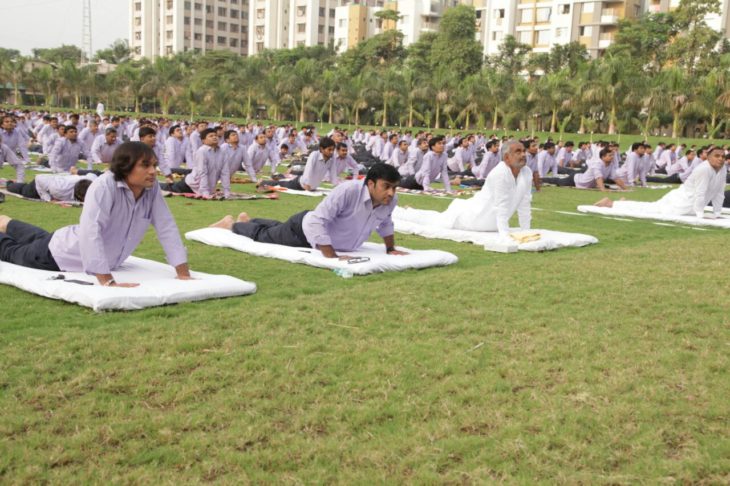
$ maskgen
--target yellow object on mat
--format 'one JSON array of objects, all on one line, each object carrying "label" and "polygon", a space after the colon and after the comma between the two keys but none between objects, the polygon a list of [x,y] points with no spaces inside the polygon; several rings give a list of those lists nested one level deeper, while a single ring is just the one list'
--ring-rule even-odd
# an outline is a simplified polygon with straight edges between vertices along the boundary
[{"label": "yellow object on mat", "polygon": [[519,232],[513,232],[509,234],[512,239],[521,244],[529,242],[536,241],[540,240],[541,236],[539,232],[535,231],[521,231]]}]

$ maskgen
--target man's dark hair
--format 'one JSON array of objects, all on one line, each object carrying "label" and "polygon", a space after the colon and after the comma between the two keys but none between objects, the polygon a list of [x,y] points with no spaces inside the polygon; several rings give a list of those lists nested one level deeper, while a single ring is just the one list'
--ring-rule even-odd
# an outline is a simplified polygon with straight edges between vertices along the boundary
[{"label": "man's dark hair", "polygon": [[289,148],[288,144],[284,143],[282,145],[281,143],[280,149],[286,149],[288,152]]},{"label": "man's dark hair", "polygon": [[375,183],[381,179],[385,180],[388,182],[395,183],[399,182],[401,178],[400,174],[396,168],[388,164],[382,163],[376,163],[369,169],[365,178],[365,184],[371,180]]},{"label": "man's dark hair", "polygon": [[337,142],[336,149],[338,150],[342,148],[348,148],[348,145],[346,143],[340,142],[338,144]]},{"label": "man's dark hair", "polygon": [[555,146],[556,145],[552,142],[548,141],[543,146],[543,147],[545,150],[549,150],[550,148],[554,148]]},{"label": "man's dark hair", "polygon": [[491,141],[487,142],[486,147],[487,150],[491,149],[493,147],[498,145],[498,142],[495,140],[489,140]]},{"label": "man's dark hair", "polygon": [[228,130],[224,132],[224,140],[227,141],[230,137],[232,134],[237,133],[235,130]]},{"label": "man's dark hair", "polygon": [[325,136],[320,139],[319,146],[320,149],[325,149],[331,147],[335,147],[336,143],[332,138],[328,137]]},{"label": "man's dark hair", "polygon": [[599,152],[599,156],[602,160],[605,155],[612,153],[612,150],[608,148],[604,148]]},{"label": "man's dark hair", "polygon": [[156,136],[157,132],[154,128],[147,126],[145,126],[139,129],[139,138],[141,139],[146,136],[152,135]]},{"label": "man's dark hair", "polygon": [[73,194],[74,199],[80,202],[84,202],[86,194],[90,185],[91,185],[92,181],[88,179],[82,179],[75,184]]},{"label": "man's dark hair", "polygon": [[207,128],[200,132],[200,137],[201,141],[205,140],[205,139],[209,134],[214,133],[212,134],[217,134],[217,130],[214,128]]},{"label": "man's dark hair", "polygon": [[644,142],[634,142],[631,147],[631,151],[633,152],[639,149],[640,148],[646,146],[642,143]]},{"label": "man's dark hair", "polygon": [[156,156],[151,147],[141,142],[125,142],[118,147],[114,152],[110,164],[110,171],[114,174],[115,180],[123,180],[131,173],[137,162],[141,160],[150,161],[157,161]]},{"label": "man's dark hair", "polygon": [[399,135],[394,133],[389,136],[389,141],[391,141],[391,142],[395,139],[397,140],[399,136]]},{"label": "man's dark hair", "polygon": [[181,125],[173,125],[169,130],[168,132],[171,137],[173,135],[175,130],[182,127],[179,126]]},{"label": "man's dark hair", "polygon": [[429,141],[429,149],[433,149],[433,148],[438,142],[442,142],[444,141],[444,137],[440,136],[434,136],[436,137],[432,137]]},{"label": "man's dark hair", "polygon": [[574,147],[574,142],[570,141],[567,141],[564,146],[565,147]]}]

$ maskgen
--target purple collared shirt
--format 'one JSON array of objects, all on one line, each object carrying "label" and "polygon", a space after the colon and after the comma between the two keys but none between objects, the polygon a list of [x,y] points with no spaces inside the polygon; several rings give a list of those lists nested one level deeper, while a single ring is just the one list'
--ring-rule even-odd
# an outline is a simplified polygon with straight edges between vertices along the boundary
[{"label": "purple collared shirt", "polygon": [[451,191],[450,182],[448,177],[447,156],[445,151],[438,155],[434,151],[430,151],[424,155],[422,165],[419,171],[415,175],[416,182],[422,186],[427,190],[431,190],[431,183],[436,180],[439,176],[447,191]]},{"label": "purple collared shirt", "polygon": [[78,162],[82,148],[82,144],[77,141],[72,143],[69,139],[59,137],[55,142],[52,150],[49,155],[49,164],[54,173],[62,172],[66,172]]},{"label": "purple collared shirt", "polygon": [[116,181],[112,172],[106,172],[92,183],[87,193],[79,224],[61,228],[54,233],[49,244],[49,250],[60,269],[64,271],[83,271],[90,274],[108,274],[119,267],[133,252],[142,240],[150,224],[154,226],[159,240],[166,254],[169,265],[176,266],[187,262],[187,255],[176,224],[156,184],[143,192],[139,199],[135,200],[133,193],[125,181]]},{"label": "purple collared shirt", "polygon": [[306,214],[303,220],[302,229],[308,241],[314,249],[319,245],[331,245],[338,251],[352,251],[358,249],[369,237],[374,229],[383,238],[394,235],[394,228],[391,215],[397,204],[397,195],[393,197],[389,204],[374,207],[366,183],[358,179],[340,184],[312,211]]},{"label": "purple collared shirt", "polygon": [[311,153],[309,156],[302,175],[299,181],[302,186],[308,185],[314,191],[327,176],[329,181],[336,181],[338,173],[334,157],[325,160],[321,152],[318,150]]},{"label": "purple collared shirt", "polygon": [[221,149],[203,145],[195,152],[193,168],[192,172],[186,176],[185,181],[196,193],[205,196],[209,196],[215,192],[218,180],[220,180],[225,196],[230,195],[230,172],[229,167],[225,162]]}]

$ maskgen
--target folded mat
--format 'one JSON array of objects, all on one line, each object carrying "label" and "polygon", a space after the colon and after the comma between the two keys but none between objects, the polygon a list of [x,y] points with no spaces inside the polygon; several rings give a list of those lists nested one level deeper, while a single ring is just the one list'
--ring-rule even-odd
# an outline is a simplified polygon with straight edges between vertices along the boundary
[{"label": "folded mat", "polygon": [[653,220],[685,224],[695,226],[703,226],[730,229],[730,219],[726,216],[722,219],[710,219],[698,218],[695,216],[667,214],[631,208],[614,208],[602,207],[591,205],[582,205],[577,207],[578,212],[597,214],[614,217],[627,217]]},{"label": "folded mat", "polygon": [[327,195],[330,192],[327,189],[321,188],[315,191],[297,190],[284,187],[280,186],[271,186],[268,185],[264,186],[265,189],[292,195],[296,195],[312,197],[319,197]]},{"label": "folded mat", "polygon": [[387,255],[384,251],[384,245],[367,242],[357,251],[341,253],[354,257],[368,257],[369,261],[351,264],[346,261],[333,258],[326,258],[317,250],[256,242],[251,239],[221,228],[206,228],[185,233],[187,239],[218,247],[226,247],[257,256],[279,259],[321,268],[349,270],[353,275],[363,275],[380,272],[406,270],[454,264],[459,260],[454,254],[437,250],[411,250],[399,247],[402,251],[407,251],[410,255]]},{"label": "folded mat", "polygon": [[[256,291],[256,285],[227,275],[214,275],[198,272],[190,272],[196,280],[176,280],[173,268],[165,264],[132,256],[127,259],[119,269],[113,272],[115,280],[121,283],[126,282],[139,283],[140,285],[132,288],[106,287],[99,285],[95,277],[79,272],[53,272],[28,268],[0,261],[0,283],[10,285],[41,296],[63,300],[99,311],[108,310],[133,310],[175,303],[252,294]],[[68,281],[75,280],[93,283],[95,285],[85,285]]]},{"label": "folded mat", "polygon": [[[426,238],[445,239],[460,242],[468,242],[484,246],[488,250],[500,251],[502,240],[497,232],[484,232],[455,229],[448,229],[425,225],[394,218],[395,231],[402,233],[418,235]],[[513,229],[516,237],[517,249],[523,251],[544,251],[567,247],[580,247],[599,242],[595,237],[583,234],[562,232],[539,229],[530,230],[530,235],[523,235],[519,229]],[[540,233],[540,238],[534,241],[534,236],[530,237],[533,233]],[[520,238],[524,240],[533,240],[519,243]]]}]

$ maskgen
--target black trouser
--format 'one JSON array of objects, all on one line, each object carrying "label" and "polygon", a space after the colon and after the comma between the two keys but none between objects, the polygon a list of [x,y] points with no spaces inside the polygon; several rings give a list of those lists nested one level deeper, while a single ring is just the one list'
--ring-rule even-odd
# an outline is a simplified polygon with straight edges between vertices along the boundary
[{"label": "black trouser", "polygon": [[474,175],[471,170],[472,169],[467,169],[467,170],[459,172],[455,172],[450,170],[448,171],[448,175],[453,177],[458,176],[466,176],[473,177]]},{"label": "black trouser", "polygon": [[77,173],[76,174],[81,176],[89,174],[95,174],[96,176],[100,176],[104,173],[101,171],[95,170],[77,169]]},{"label": "black trouser", "polygon": [[724,200],[723,207],[730,208],[730,191],[726,191],[724,195]]},{"label": "black trouser", "polygon": [[169,170],[171,170],[171,173],[181,175],[186,175],[192,172],[192,169],[180,168],[173,168]]},{"label": "black trouser", "polygon": [[572,174],[586,172],[584,171],[588,168],[581,168],[583,167],[578,168],[564,167],[558,167],[558,174]]},{"label": "black trouser", "polygon": [[17,220],[10,220],[5,233],[0,233],[0,260],[30,268],[54,271],[60,270],[49,249],[49,244],[53,234],[37,227]]},{"label": "black trouser", "polygon": [[185,194],[194,193],[194,190],[188,186],[184,179],[183,180],[177,181],[173,183],[160,183],[160,190],[167,191],[175,193],[181,193]]},{"label": "black trouser", "polygon": [[682,182],[680,178],[679,174],[672,174],[674,175],[664,177],[648,176],[646,178],[647,182],[668,183],[672,183],[681,184]]},{"label": "black trouser", "polygon": [[541,179],[543,184],[551,184],[562,187],[575,187],[575,180],[574,182],[575,173],[571,173],[568,177],[563,178],[555,177],[546,177]]},{"label": "black trouser", "polygon": [[416,178],[415,180],[415,175],[411,175],[401,178],[399,183],[399,187],[405,188],[407,189],[422,190],[424,189],[422,185],[417,183]]},{"label": "black trouser", "polygon": [[8,182],[6,187],[7,191],[13,193],[18,194],[24,197],[34,199],[40,199],[40,196],[36,188],[36,184],[35,180],[28,183]]},{"label": "black trouser", "polygon": [[485,179],[472,179],[468,180],[465,180],[461,181],[461,185],[466,186],[470,186],[483,187],[484,183],[485,183]]},{"label": "black trouser", "polygon": [[295,247],[310,247],[302,228],[302,223],[304,216],[310,211],[306,210],[292,216],[284,223],[275,220],[255,218],[246,223],[239,222],[234,224],[232,230],[236,234],[242,235],[259,242],[276,244]]},{"label": "black trouser", "polygon": [[296,177],[295,179],[287,181],[264,180],[261,183],[262,186],[278,186],[290,189],[299,190],[304,190],[300,183],[300,177]]}]

